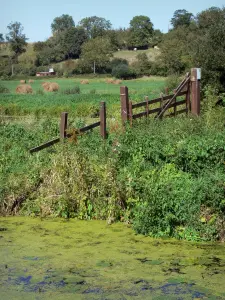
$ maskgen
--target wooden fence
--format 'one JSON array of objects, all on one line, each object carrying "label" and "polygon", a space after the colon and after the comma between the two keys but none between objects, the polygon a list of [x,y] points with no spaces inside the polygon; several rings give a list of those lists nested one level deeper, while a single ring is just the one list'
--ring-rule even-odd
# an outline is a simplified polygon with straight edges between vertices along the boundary
[{"label": "wooden fence", "polygon": [[30,153],[34,153],[51,146],[64,140],[64,139],[72,137],[74,133],[77,134],[84,133],[94,128],[99,127],[100,127],[100,133],[103,139],[106,139],[107,135],[106,130],[106,106],[105,102],[101,102],[100,105],[100,120],[97,122],[79,129],[75,129],[75,131],[71,133],[68,133],[68,112],[65,112],[61,113],[60,128],[60,136],[56,138],[46,142],[38,146],[31,149],[30,148]]},{"label": "wooden fence", "polygon": [[[150,100],[146,96],[144,101],[134,104],[129,99],[128,88],[125,86],[120,87],[121,115],[123,125],[128,121],[132,127],[133,121],[144,116],[147,117],[152,114],[155,114],[155,118],[158,119],[165,117],[175,116],[182,113],[188,113],[190,110],[193,115],[200,115],[200,69],[195,68],[191,70],[191,74],[187,73],[184,79],[175,90],[173,94],[168,95],[168,89],[165,95],[163,94],[158,98]],[[105,102],[100,102],[100,120],[97,122],[79,129],[75,129],[75,132],[69,134],[67,129],[68,119],[68,113],[64,111],[61,115],[60,128],[60,136],[34,148],[30,149],[30,153],[34,153],[51,146],[59,142],[76,134],[84,133],[96,127],[100,127],[100,133],[103,139],[107,138],[106,130],[106,106]],[[145,111],[134,114],[133,112],[135,108],[145,107]],[[172,107],[173,112],[166,115],[164,114]],[[159,107],[151,108],[151,105],[159,103]],[[186,107],[179,110],[176,109],[182,105]],[[180,98],[184,96],[184,100]]]},{"label": "wooden fence", "polygon": [[[160,119],[164,117],[168,117],[175,116],[182,113],[186,113],[186,114],[190,111],[195,115],[200,115],[200,82],[199,69],[192,69],[191,74],[187,73],[184,79],[174,91],[174,93],[170,95],[165,95],[163,94],[158,98],[150,100],[146,96],[144,101],[133,104],[133,102],[129,100],[128,87],[124,86],[120,88],[121,109],[121,113],[122,123],[124,124],[128,121],[132,127],[133,120],[140,118],[144,116],[147,117],[152,114],[155,114],[155,119]],[[146,109],[144,111],[134,114],[134,109],[138,108],[143,107]],[[173,107],[173,112],[166,115],[164,114]],[[177,108],[182,105],[186,107],[179,110]],[[159,107],[155,108],[155,104],[159,103]],[[150,107],[154,104],[154,108]],[[181,98],[184,97],[184,99]]]}]

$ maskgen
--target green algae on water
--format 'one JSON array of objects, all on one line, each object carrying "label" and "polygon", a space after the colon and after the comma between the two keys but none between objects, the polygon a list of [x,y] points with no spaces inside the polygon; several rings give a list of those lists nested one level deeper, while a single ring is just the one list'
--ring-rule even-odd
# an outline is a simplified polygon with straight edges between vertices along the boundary
[{"label": "green algae on water", "polygon": [[0,299],[96,299],[225,299],[225,245],[217,243],[191,243],[173,240],[158,240],[138,235],[125,225],[120,223],[109,225],[104,221],[87,221],[52,219],[44,219],[20,217],[11,217],[7,218],[0,218],[0,228],[4,228],[0,233]]}]

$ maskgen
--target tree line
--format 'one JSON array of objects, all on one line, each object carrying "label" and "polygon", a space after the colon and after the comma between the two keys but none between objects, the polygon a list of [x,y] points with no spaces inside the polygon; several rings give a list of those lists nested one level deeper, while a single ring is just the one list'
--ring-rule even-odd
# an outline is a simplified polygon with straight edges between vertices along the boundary
[{"label": "tree line", "polygon": [[[67,75],[75,73],[89,73],[93,72],[104,73],[111,73],[113,68],[116,75],[125,78],[142,75],[159,75],[166,76],[172,74],[181,74],[193,67],[201,67],[207,81],[216,83],[220,88],[224,85],[225,77],[225,8],[212,7],[199,13],[195,16],[190,12],[183,9],[176,10],[173,15],[170,22],[172,26],[168,33],[164,34],[159,30],[155,29],[153,24],[148,16],[136,16],[131,20],[128,28],[113,29],[110,21],[104,18],[95,16],[84,18],[76,25],[72,17],[68,15],[63,15],[55,18],[51,24],[52,36],[45,41],[40,41],[33,44],[33,49],[35,53],[35,58],[30,67],[31,72],[58,62],[67,61],[66,65]],[[26,51],[27,42],[27,38],[23,32],[23,27],[21,23],[15,22],[8,25],[8,33],[5,38],[0,33],[0,43],[6,42],[9,46],[11,51],[11,60],[17,65],[19,56]],[[157,57],[157,61],[150,61],[146,54],[138,54],[135,62],[129,65],[126,60],[116,59],[112,60],[114,52],[120,50],[147,49],[158,45],[161,54]],[[9,63],[6,58],[5,63],[6,70]],[[2,66],[4,70],[4,63],[1,63]],[[71,60],[80,58],[77,61]]]}]

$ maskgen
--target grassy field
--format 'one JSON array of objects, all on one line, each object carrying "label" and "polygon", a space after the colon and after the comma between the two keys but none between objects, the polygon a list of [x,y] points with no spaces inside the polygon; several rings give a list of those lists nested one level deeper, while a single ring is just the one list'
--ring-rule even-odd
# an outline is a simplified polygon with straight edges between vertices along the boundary
[{"label": "grassy field", "polygon": [[[106,83],[106,79],[103,78],[99,79],[88,79],[90,84],[81,84],[81,81],[86,78],[82,77],[80,78],[76,78],[70,79],[72,78],[65,79],[61,78],[41,79],[34,79],[34,83],[31,84],[34,93],[40,90],[43,90],[41,83],[48,81],[58,83],[60,88],[60,92],[63,92],[63,90],[77,86],[79,86],[82,93],[89,93],[94,90],[98,94],[119,94],[119,86],[126,85],[132,91],[140,94],[146,92],[158,93],[164,86],[165,78],[159,77],[146,77],[139,79],[123,81],[119,85]],[[11,93],[15,93],[16,87],[20,84],[20,80],[11,80],[9,81],[0,81],[0,83],[9,89]],[[25,76],[24,79],[28,79]]]},{"label": "grassy field", "polygon": [[155,61],[160,53],[160,51],[156,49],[151,48],[147,50],[136,50],[138,51],[126,50],[118,51],[113,54],[114,58],[120,58],[125,59],[130,63],[134,62],[136,58],[137,55],[141,53],[145,53],[149,59],[149,60],[154,61]]},{"label": "grassy field", "polygon": [[[69,79],[50,79],[49,81],[57,82],[60,88],[58,92],[52,93],[48,92],[44,92],[41,83],[46,80],[36,80],[31,85],[33,89],[33,94],[29,94],[19,95],[15,93],[15,90],[20,81],[1,81],[2,85],[9,89],[10,93],[0,94],[0,114],[13,116],[20,115],[27,115],[31,114],[38,115],[44,115],[59,116],[60,112],[65,111],[69,111],[72,116],[86,117],[95,113],[99,106],[100,101],[106,101],[108,116],[114,117],[120,113],[120,86],[124,85],[128,86],[130,98],[135,101],[141,101],[146,95],[152,98],[158,97],[160,93],[164,88],[165,84],[165,78],[150,77],[140,79],[127,81],[122,81],[120,85],[110,84],[105,82],[105,79],[89,79],[89,84],[79,84],[83,78]],[[64,93],[66,89],[71,89],[79,85],[80,90],[80,94],[67,95]]]}]

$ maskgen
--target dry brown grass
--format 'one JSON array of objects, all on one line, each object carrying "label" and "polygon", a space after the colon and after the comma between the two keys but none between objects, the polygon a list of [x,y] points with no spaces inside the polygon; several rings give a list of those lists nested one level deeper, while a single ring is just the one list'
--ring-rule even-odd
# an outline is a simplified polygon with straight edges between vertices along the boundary
[{"label": "dry brown grass", "polygon": [[79,83],[84,84],[89,84],[89,80],[81,80],[81,82]]},{"label": "dry brown grass", "polygon": [[25,84],[26,82],[26,80],[20,80],[21,85],[22,84]]},{"label": "dry brown grass", "polygon": [[51,82],[43,82],[42,85],[45,91],[51,92],[55,92],[59,90],[59,85],[57,83]]},{"label": "dry brown grass", "polygon": [[30,83],[34,83],[34,80],[29,79],[28,83],[29,82]]},{"label": "dry brown grass", "polygon": [[17,94],[28,94],[33,92],[32,87],[30,85],[26,84],[22,84],[22,85],[17,86],[16,91]]}]

